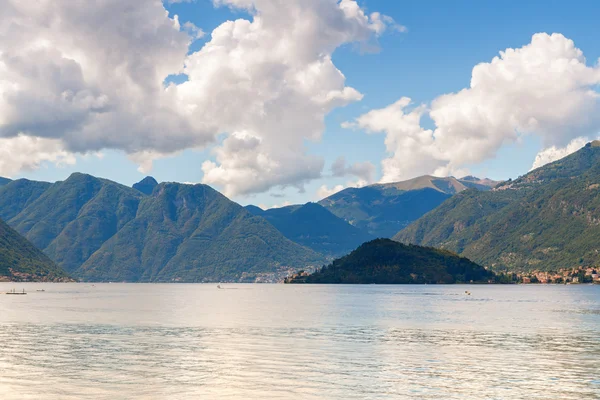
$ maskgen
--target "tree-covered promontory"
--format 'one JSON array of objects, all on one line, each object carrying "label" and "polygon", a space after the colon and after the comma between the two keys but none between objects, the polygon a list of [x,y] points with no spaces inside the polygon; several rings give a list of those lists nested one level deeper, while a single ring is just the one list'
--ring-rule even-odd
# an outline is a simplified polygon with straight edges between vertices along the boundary
[{"label": "tree-covered promontory", "polygon": [[479,265],[465,258],[448,251],[413,245],[406,245],[387,239],[376,239],[362,245],[349,254],[311,274],[301,273],[287,279],[287,283],[361,284],[438,284],[465,283],[471,282],[478,283],[486,283],[495,279],[495,274]]}]

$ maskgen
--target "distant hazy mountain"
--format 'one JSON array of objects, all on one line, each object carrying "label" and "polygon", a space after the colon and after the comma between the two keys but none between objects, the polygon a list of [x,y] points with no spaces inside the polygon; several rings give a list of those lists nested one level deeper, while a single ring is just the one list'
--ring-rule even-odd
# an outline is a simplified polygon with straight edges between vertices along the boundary
[{"label": "distant hazy mountain", "polygon": [[339,256],[347,253],[361,244],[374,238],[370,235],[351,225],[342,219],[337,217],[320,205],[315,203],[263,210],[254,206],[247,206],[246,209],[255,215],[261,216],[267,220],[290,240],[312,249],[317,252],[330,256]]},{"label": "distant hazy mountain", "polygon": [[486,178],[482,179],[472,176],[466,176],[459,179],[460,183],[464,185],[465,187],[469,188],[473,188],[481,191],[485,191],[490,190],[501,182],[496,181]]},{"label": "distant hazy mountain", "polygon": [[43,253],[0,219],[0,281],[53,281],[68,280],[67,274]]},{"label": "distant hazy mountain", "polygon": [[7,178],[0,177],[0,186],[2,186],[7,184],[11,182],[11,180]]},{"label": "distant hazy mountain", "polygon": [[442,178],[426,175],[404,181],[392,183],[371,185],[373,187],[379,187],[383,189],[394,189],[402,191],[406,191],[419,190],[429,188],[447,194],[455,194],[476,185],[483,188],[489,189],[490,188],[482,183],[488,180],[481,180],[470,176],[460,180],[453,177]]},{"label": "distant hazy mountain", "polygon": [[133,185],[133,188],[147,195],[151,195],[153,191],[156,186],[158,186],[158,182],[152,177],[148,176],[139,182]]},{"label": "distant hazy mountain", "polygon": [[[66,180],[52,184],[19,180],[0,187],[0,216],[9,219],[8,223],[71,274],[85,279],[113,281],[228,280],[252,280],[256,273],[266,273],[288,266],[292,268],[323,263],[324,257],[287,239],[262,217],[255,216],[206,185],[160,184],[148,196],[139,190],[85,174],[75,173]],[[144,190],[153,184],[151,179],[145,179]]]},{"label": "distant hazy mountain", "polygon": [[154,191],[152,196],[144,197],[140,203],[136,216],[100,247],[76,272],[85,279],[96,280],[159,281],[245,280],[252,281],[257,273],[272,272],[281,267],[302,265],[317,264],[323,261],[323,257],[287,239],[263,218],[254,216],[242,207],[206,185],[187,185],[175,183],[162,183]]},{"label": "distant hazy mountain", "polygon": [[447,251],[411,245],[404,245],[388,239],[378,239],[362,245],[357,249],[346,256],[336,260],[330,265],[308,276],[298,276],[287,281],[288,283],[371,284],[424,284],[471,282],[486,282],[494,278],[494,274],[469,260]]},{"label": "distant hazy mountain", "polygon": [[348,188],[318,202],[331,212],[356,227],[363,230],[376,237],[391,237],[409,224],[435,208],[453,195],[468,189],[488,190],[498,182],[488,180],[482,180],[472,177],[457,179],[452,177],[444,178],[439,178],[431,176],[423,176],[406,181],[393,183],[372,185],[361,188]]},{"label": "distant hazy mountain", "polygon": [[570,156],[532,171],[517,180],[504,182],[489,192],[465,191],[448,200],[439,207],[396,235],[394,239],[403,242],[444,248],[460,253],[480,263],[498,268],[517,269],[552,269],[581,265],[599,265],[600,258],[600,142],[593,142]]}]

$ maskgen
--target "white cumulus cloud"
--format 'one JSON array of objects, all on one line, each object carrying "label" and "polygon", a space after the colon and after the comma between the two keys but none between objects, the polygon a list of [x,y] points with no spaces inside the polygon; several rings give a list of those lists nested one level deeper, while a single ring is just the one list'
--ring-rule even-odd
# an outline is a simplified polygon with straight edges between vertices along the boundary
[{"label": "white cumulus cloud", "polygon": [[364,184],[368,184],[374,182],[375,178],[375,166],[370,162],[359,162],[349,165],[346,164],[345,157],[341,156],[334,161],[331,167],[331,170],[334,177],[340,177],[353,176],[358,178],[360,182],[364,182]]},{"label": "white cumulus cloud", "polygon": [[531,170],[541,167],[549,163],[556,161],[565,157],[581,149],[590,140],[586,137],[578,137],[580,138],[573,139],[567,146],[563,147],[552,146],[542,150],[537,154],[533,164]]},{"label": "white cumulus cloud", "polygon": [[21,171],[29,171],[37,169],[45,162],[49,162],[59,165],[71,165],[75,164],[76,160],[74,155],[64,150],[61,143],[57,139],[35,138],[20,135],[20,136],[9,138],[0,138],[0,171],[2,176],[9,177],[13,176]]},{"label": "white cumulus cloud", "polygon": [[[28,137],[52,140],[68,153],[84,153],[110,149],[122,150],[139,163],[141,170],[149,171],[153,159],[176,153],[182,150],[220,143],[214,150],[215,160],[203,163],[204,183],[216,185],[230,195],[261,192],[273,187],[293,186],[302,189],[304,183],[321,176],[324,160],[306,153],[305,140],[320,140],[324,127],[323,118],[333,109],[361,99],[363,94],[345,84],[345,77],[332,62],[331,56],[335,49],[347,43],[361,43],[368,46],[387,29],[403,30],[390,18],[378,13],[366,14],[354,0],[214,0],[214,4],[248,10],[250,18],[223,22],[211,34],[210,40],[197,52],[188,54],[190,44],[205,33],[191,22],[180,22],[178,15],[169,16],[161,0],[42,0],[36,1],[0,0],[0,138]],[[187,75],[187,82],[165,86],[165,78],[180,74]]]},{"label": "white cumulus cloud", "polygon": [[322,185],[318,188],[317,193],[318,199],[323,199],[328,197],[346,188],[344,187],[346,186],[339,184],[341,185],[336,185],[332,187],[331,188],[326,185]]},{"label": "white cumulus cloud", "polygon": [[[94,152],[106,148],[118,149],[131,153],[148,150],[169,153],[186,147],[201,146],[214,140],[214,132],[189,117],[184,110],[178,109],[171,95],[165,90],[163,82],[168,75],[180,72],[192,38],[182,30],[177,17],[170,18],[159,0],[100,0],[92,2],[81,0],[41,0],[36,2],[9,0],[0,0],[0,138],[23,137],[54,139],[66,151],[74,153]],[[34,145],[29,152],[38,151]]]},{"label": "white cumulus cloud", "polygon": [[[546,148],[564,148],[574,139],[600,131],[600,106],[597,86],[600,82],[600,65],[588,66],[582,51],[576,47],[573,41],[560,34],[534,34],[530,43],[520,48],[504,50],[489,63],[481,63],[473,68],[470,86],[458,92],[441,96],[432,101],[431,105],[411,105],[410,99],[404,98],[385,108],[372,111],[343,126],[356,126],[371,132],[382,132],[386,134],[385,144],[390,157],[382,161],[383,181],[393,181],[428,173],[436,175],[460,174],[464,167],[493,157],[501,146],[519,139],[520,135],[538,135]],[[422,127],[421,119],[426,113],[436,126],[431,130]]]},{"label": "white cumulus cloud", "polygon": [[320,140],[324,127],[324,116],[333,109],[361,99],[363,94],[345,85],[345,77],[332,62],[331,55],[335,49],[344,44],[355,42],[368,42],[381,33],[392,20],[379,15],[375,18],[366,15],[354,0],[219,0],[216,4],[251,10],[252,20],[240,19],[223,23],[212,32],[211,40],[199,51],[187,59],[184,71],[189,77],[189,81],[177,86],[177,96],[195,118],[214,122],[227,135],[221,146],[214,150],[216,161],[205,161],[202,167],[204,174],[203,182],[221,187],[228,196],[261,192],[273,187],[293,186],[301,190],[306,182],[320,177],[325,163],[321,158],[309,155],[305,149],[305,140]]}]

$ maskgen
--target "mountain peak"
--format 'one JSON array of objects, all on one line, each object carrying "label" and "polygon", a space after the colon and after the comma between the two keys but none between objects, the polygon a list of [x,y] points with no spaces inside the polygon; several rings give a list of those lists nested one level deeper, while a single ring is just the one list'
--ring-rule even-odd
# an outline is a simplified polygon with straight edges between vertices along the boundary
[{"label": "mountain peak", "polygon": [[363,242],[373,239],[371,235],[353,226],[343,219],[336,216],[320,204],[311,202],[302,205],[292,205],[284,207],[261,210],[253,206],[245,207],[248,211],[265,219],[290,240],[322,254],[329,256],[338,256],[347,253]]},{"label": "mountain peak", "polygon": [[309,210],[321,212],[324,211],[328,213],[330,213],[324,207],[317,203],[312,202],[308,202],[297,209],[300,209]]},{"label": "mountain peak", "polygon": [[419,190],[427,188],[436,190],[437,191],[449,194],[454,194],[467,189],[467,186],[466,186],[454,177],[437,177],[429,175],[423,175],[409,180],[379,185],[385,188],[392,188],[403,191]]},{"label": "mountain peak", "polygon": [[98,180],[99,178],[93,176],[85,173],[79,172],[73,172],[66,180],[66,181],[70,181],[89,180]]},{"label": "mountain peak", "polygon": [[137,190],[147,195],[150,195],[158,184],[158,183],[155,178],[151,177],[152,176],[148,176],[143,179],[137,183],[135,183],[132,187]]},{"label": "mountain peak", "polygon": [[248,205],[244,207],[244,208],[252,214],[255,215],[262,215],[265,211],[261,208],[257,206],[253,205]]}]

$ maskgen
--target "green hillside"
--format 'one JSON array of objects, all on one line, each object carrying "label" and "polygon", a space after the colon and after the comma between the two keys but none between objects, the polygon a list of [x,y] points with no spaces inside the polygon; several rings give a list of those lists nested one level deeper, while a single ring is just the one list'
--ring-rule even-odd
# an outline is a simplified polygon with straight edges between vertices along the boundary
[{"label": "green hillside", "polygon": [[288,279],[286,283],[371,284],[429,284],[471,282],[487,282],[494,279],[494,274],[469,260],[447,251],[411,245],[406,245],[387,239],[378,239],[364,244],[346,256],[336,260],[328,266],[308,276],[301,275]]},{"label": "green hillside", "polygon": [[325,257],[287,239],[263,218],[254,216],[238,205],[207,186],[201,185],[163,184],[157,187],[153,178],[145,178],[135,189],[111,181],[75,172],[67,180],[52,184],[22,180],[14,181],[0,187],[0,216],[5,216],[9,224],[68,272],[83,279],[105,281],[152,281],[251,280],[259,273],[272,273],[289,267],[294,268],[322,263]]},{"label": "green hillside", "polygon": [[100,247],[77,271],[78,276],[88,280],[109,281],[215,281],[223,280],[253,281],[258,273],[274,272],[283,267],[294,267],[318,264],[324,260],[322,256],[287,239],[263,218],[252,215],[242,207],[206,185],[188,185],[173,183],[162,183],[155,189],[152,196],[145,197],[141,200],[136,216]]},{"label": "green hillside", "polygon": [[19,213],[43,194],[52,184],[45,182],[32,181],[25,179],[20,179],[18,180],[12,181],[0,187],[0,218],[1,218],[8,222]]},{"label": "green hillside", "polygon": [[423,176],[406,181],[384,184],[377,184],[359,188],[349,188],[341,191],[318,202],[333,214],[375,237],[383,237],[390,238],[403,228],[438,206],[453,195],[469,188],[475,188],[479,190],[488,190],[497,182],[470,177],[458,179],[452,177],[444,178],[439,178],[431,176]]},{"label": "green hillside", "polygon": [[61,269],[51,260],[39,250],[0,219],[0,281],[66,281],[70,280],[65,272]]},{"label": "green hillside", "polygon": [[339,256],[347,253],[361,244],[374,238],[370,235],[351,225],[342,219],[337,217],[320,205],[315,203],[308,203],[304,205],[290,206],[265,210],[252,206],[246,207],[252,214],[262,216],[289,239],[322,254],[329,256]]},{"label": "green hillside", "polygon": [[143,194],[131,188],[85,174],[75,173],[66,180],[52,185],[33,201],[27,204],[19,213],[9,220],[9,224],[55,261],[68,272],[73,273],[107,240],[111,237],[130,220],[135,218],[139,202]]},{"label": "green hillside", "polygon": [[465,191],[448,200],[442,205],[397,234],[393,239],[403,242],[444,248],[456,252],[482,264],[501,270],[550,270],[581,265],[600,265],[600,148],[596,142],[565,158],[537,169],[516,180],[503,183],[490,192]]}]

